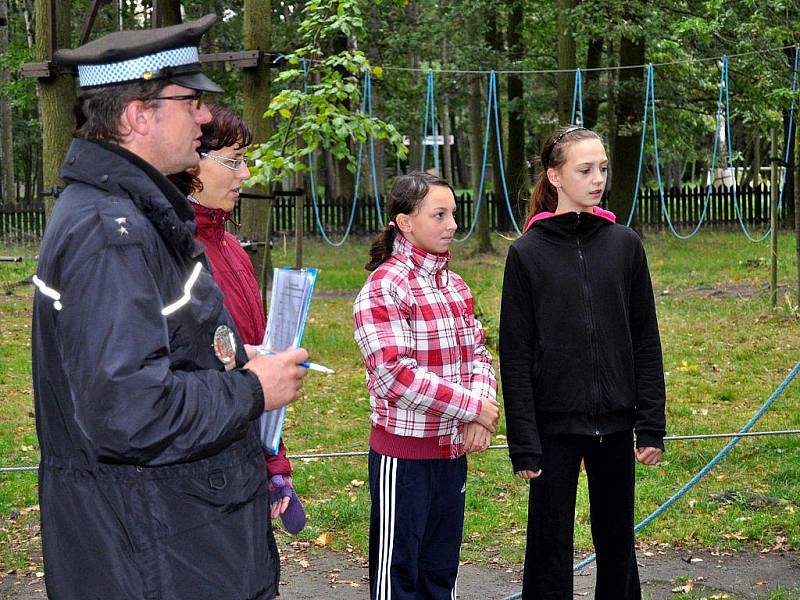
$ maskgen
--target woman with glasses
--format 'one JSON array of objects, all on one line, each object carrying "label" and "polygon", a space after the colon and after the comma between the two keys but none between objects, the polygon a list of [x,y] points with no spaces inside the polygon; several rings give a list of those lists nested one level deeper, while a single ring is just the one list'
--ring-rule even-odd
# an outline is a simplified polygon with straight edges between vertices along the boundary
[{"label": "woman with glasses", "polygon": [[[244,153],[252,141],[252,130],[239,116],[221,106],[209,104],[212,120],[202,126],[201,144],[198,149],[201,159],[198,166],[170,177],[191,201],[196,213],[196,239],[206,247],[205,253],[211,264],[213,275],[224,295],[224,302],[232,316],[241,338],[246,345],[261,345],[266,324],[259,286],[251,261],[240,245],[239,240],[225,229],[227,220],[233,222],[232,213],[239,196],[241,184],[251,176]],[[301,503],[293,488],[291,475],[292,467],[286,456],[286,450],[282,439],[278,454],[273,455],[265,451],[267,469],[270,479],[271,518],[280,516],[287,530],[294,535],[305,526],[305,514]]]}]

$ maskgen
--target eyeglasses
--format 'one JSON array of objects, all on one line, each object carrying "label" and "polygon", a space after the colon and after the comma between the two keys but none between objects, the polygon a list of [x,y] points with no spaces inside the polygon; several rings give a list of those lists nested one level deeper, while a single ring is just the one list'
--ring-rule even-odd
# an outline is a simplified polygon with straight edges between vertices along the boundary
[{"label": "eyeglasses", "polygon": [[234,159],[225,157],[217,156],[204,152],[200,152],[200,157],[211,159],[224,167],[232,171],[239,171],[243,166],[247,167],[247,159],[245,158]]},{"label": "eyeglasses", "polygon": [[195,110],[199,110],[203,103],[203,97],[202,92],[198,91],[192,94],[181,95],[165,96],[157,96],[150,99],[153,100],[192,100],[192,105]]}]

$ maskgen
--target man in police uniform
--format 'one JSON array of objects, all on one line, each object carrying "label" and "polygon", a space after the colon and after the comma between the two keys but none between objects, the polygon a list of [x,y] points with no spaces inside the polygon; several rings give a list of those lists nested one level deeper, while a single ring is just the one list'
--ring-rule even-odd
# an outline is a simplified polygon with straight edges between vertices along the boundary
[{"label": "man in police uniform", "polygon": [[84,92],[77,101],[78,128],[61,173],[67,185],[56,205],[41,245],[33,314],[33,375],[37,428],[41,451],[39,490],[47,590],[51,599],[97,600],[265,600],[278,595],[279,562],[269,516],[267,482],[258,428],[259,415],[297,399],[306,370],[298,364],[308,358],[304,349],[249,359],[236,335],[235,369],[224,353],[214,353],[214,336],[229,339],[235,328],[212,277],[201,246],[193,240],[194,214],[188,202],[164,176],[197,165],[201,125],[211,118],[199,95],[222,90],[201,73],[197,47],[200,37],[216,20],[212,14],[196,21],[162,29],[113,33],[74,50],[58,51],[56,61],[77,67]]}]

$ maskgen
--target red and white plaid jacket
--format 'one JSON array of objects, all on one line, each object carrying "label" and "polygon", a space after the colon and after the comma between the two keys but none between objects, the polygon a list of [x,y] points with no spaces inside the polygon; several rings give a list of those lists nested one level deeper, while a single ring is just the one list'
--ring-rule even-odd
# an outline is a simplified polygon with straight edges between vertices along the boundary
[{"label": "red and white plaid jacket", "polygon": [[370,393],[372,431],[370,446],[379,453],[404,458],[454,458],[463,454],[463,424],[474,420],[480,412],[483,398],[495,398],[497,385],[490,354],[486,348],[483,328],[474,315],[473,299],[469,288],[460,276],[448,270],[449,254],[432,254],[417,248],[398,233],[395,241],[393,255],[371,273],[354,303],[354,336],[365,361],[367,385]]}]

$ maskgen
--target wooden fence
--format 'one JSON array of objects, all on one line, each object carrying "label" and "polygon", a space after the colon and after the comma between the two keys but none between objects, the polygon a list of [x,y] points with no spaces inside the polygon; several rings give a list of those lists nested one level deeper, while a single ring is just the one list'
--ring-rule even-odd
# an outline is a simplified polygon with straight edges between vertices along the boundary
[{"label": "wooden fence", "polygon": [[[703,226],[717,229],[728,229],[738,227],[733,198],[733,189],[725,187],[712,187],[710,191],[704,186],[686,186],[665,190],[665,203],[674,227],[680,231],[695,227],[701,216],[706,197],[710,193]],[[14,244],[35,242],[41,239],[45,224],[43,204],[25,209],[8,210],[0,206],[0,244]],[[768,227],[769,222],[770,194],[767,184],[755,187],[745,186],[736,189],[743,219],[748,228]],[[352,198],[321,198],[318,205],[319,217],[328,235],[335,240],[341,237],[349,220],[352,207]],[[662,229],[667,226],[657,189],[640,189],[635,223],[646,228]],[[358,198],[352,226],[352,235],[371,235],[380,229],[378,213],[374,199],[370,197]],[[281,197],[273,203],[273,231],[277,234],[294,232],[295,198]],[[514,230],[503,196],[490,193],[483,197],[489,208],[489,223],[492,230],[509,232]],[[470,227],[475,206],[473,195],[466,193],[457,197],[457,219],[462,235]],[[311,199],[305,200],[304,227],[306,234],[320,236]],[[527,210],[527,201],[511,202],[515,220],[521,226]],[[779,213],[779,221],[785,220],[788,201],[784,203]],[[617,216],[619,222],[626,223],[628,214]]]},{"label": "wooden fence", "polygon": [[0,204],[0,244],[6,244],[10,245],[36,243],[40,240],[43,234],[45,225],[45,217],[44,204],[40,203],[20,209],[12,209]]},{"label": "wooden fence", "polygon": [[[721,187],[685,186],[664,191],[665,205],[673,226],[677,229],[694,227],[699,222],[708,193],[708,205],[703,221],[705,226],[718,229],[738,228],[732,188]],[[748,186],[737,187],[737,198],[741,209],[742,219],[748,228],[769,227],[770,194],[768,185],[754,187]],[[330,237],[341,236],[344,232],[350,217],[353,198],[327,198],[320,200],[318,209],[320,221]],[[667,227],[658,189],[640,189],[636,213],[636,225],[661,230]],[[378,212],[373,197],[358,198],[352,229],[354,235],[374,234],[379,228]],[[492,230],[510,232],[514,230],[504,197],[489,193],[483,197],[489,208],[489,225]],[[276,233],[291,233],[294,229],[294,198],[277,199],[273,205],[273,228]],[[466,193],[457,197],[457,220],[462,235],[470,227],[475,206],[473,195]],[[304,213],[304,229],[307,234],[320,235],[314,214],[313,203],[307,198]],[[521,228],[527,212],[527,200],[511,202],[515,221]],[[779,211],[779,222],[786,217],[786,202]],[[618,222],[626,223],[629,215],[617,215]]]}]

